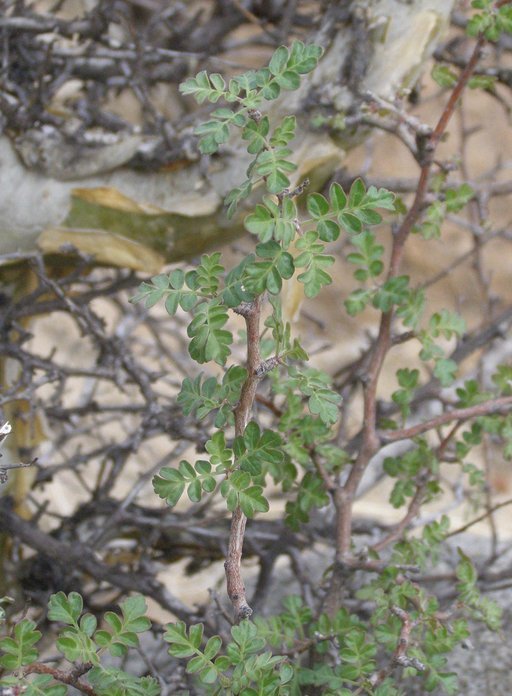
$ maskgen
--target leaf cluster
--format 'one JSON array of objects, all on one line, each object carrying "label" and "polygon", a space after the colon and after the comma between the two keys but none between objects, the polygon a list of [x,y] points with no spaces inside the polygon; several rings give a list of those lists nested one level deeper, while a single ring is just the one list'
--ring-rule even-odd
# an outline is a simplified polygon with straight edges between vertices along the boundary
[{"label": "leaf cluster", "polygon": [[[335,181],[325,193],[305,193],[305,182],[292,182],[296,167],[292,143],[298,123],[291,114],[275,124],[263,111],[266,102],[300,86],[300,77],[313,69],[323,52],[316,46],[295,42],[290,49],[278,47],[267,67],[225,81],[221,75],[202,72],[182,84],[181,91],[201,102],[223,102],[196,131],[202,154],[214,155],[236,129],[250,158],[246,179],[227,195],[228,215],[260,185],[263,194],[243,223],[258,240],[253,251],[227,274],[219,253],[204,255],[193,270],[175,269],[141,285],[135,299],[149,308],[162,299],[170,316],[182,311],[192,315],[187,330],[190,357],[200,365],[216,361],[222,374],[186,376],[177,399],[185,415],[212,423],[216,430],[204,445],[206,454],[195,462],[164,467],[153,479],[154,491],[172,508],[186,495],[193,504],[208,498],[250,518],[269,510],[267,487],[270,476],[286,493],[285,520],[297,532],[308,522],[313,511],[331,504],[353,457],[333,439],[343,400],[326,373],[307,365],[308,356],[283,319],[282,300],[285,284],[297,281],[307,298],[314,298],[331,283],[334,260],[327,247],[343,236],[347,264],[352,265],[357,286],[343,304],[351,317],[370,308],[392,327],[407,327],[406,337],[418,341],[423,368],[402,366],[396,373],[397,387],[391,396],[392,415],[398,412],[398,419],[382,418],[379,428],[406,427],[423,378],[429,369],[442,388],[454,384],[458,364],[448,355],[448,346],[461,339],[467,329],[460,314],[444,309],[425,317],[426,289],[412,286],[410,276],[386,269],[386,253],[381,231],[389,216],[405,212],[392,192],[355,180],[347,192]],[[206,694],[298,694],[310,689],[327,694],[369,693],[378,696],[400,695],[393,671],[401,654],[404,680],[421,678],[426,693],[439,689],[456,694],[456,676],[447,669],[447,654],[468,635],[466,616],[476,617],[496,629],[499,617],[496,607],[479,597],[472,563],[462,555],[457,571],[460,612],[450,621],[440,618],[437,601],[401,574],[403,566],[424,569],[437,560],[450,525],[445,515],[411,536],[404,530],[384,563],[373,548],[366,553],[379,570],[358,592],[358,599],[368,603],[371,619],[363,621],[342,609],[334,617],[316,616],[298,597],[289,597],[281,614],[232,627],[230,637],[206,636],[202,624],[169,623],[165,637],[171,656],[187,661],[186,671]],[[384,459],[383,470],[393,482],[389,503],[396,509],[405,508],[404,519],[444,492],[441,471],[445,444],[435,450],[428,436],[415,438],[405,452]],[[466,458],[488,432],[503,439],[505,456],[512,456],[512,417],[485,415],[451,437],[450,461],[456,463],[475,496],[483,493],[482,473]],[[448,187],[445,173],[432,178],[433,202],[423,210],[415,229],[426,241],[439,238],[446,216],[460,212],[476,193],[466,184]],[[232,363],[234,338],[229,328],[230,311],[246,316],[256,306],[270,306],[258,347],[265,359],[251,371]],[[248,386],[263,379],[266,391],[262,401],[274,417],[274,428],[264,428],[265,415],[249,421],[242,433],[235,416]],[[485,0],[475,0],[474,7],[483,11],[474,15],[467,30],[492,37],[507,26],[508,14]],[[474,379],[454,388],[461,409],[492,399],[492,392],[480,390]],[[512,394],[512,371],[502,365],[493,377],[498,393]],[[444,87],[452,87],[458,77],[444,66],[435,69],[434,78]],[[378,668],[386,654],[391,664],[384,677]],[[404,640],[404,615],[410,623],[410,635]]]},{"label": "leaf cluster", "polygon": [[[139,678],[102,664],[102,655],[107,652],[114,657],[125,656],[130,649],[138,648],[140,634],[150,629],[151,623],[146,615],[147,607],[145,599],[138,594],[120,602],[120,613],[109,611],[104,614],[101,627],[94,615],[83,611],[83,600],[80,594],[72,592],[67,595],[62,591],[50,596],[48,604],[48,620],[61,624],[56,644],[59,651],[69,663],[83,665],[88,682],[99,696],[158,696],[160,690],[157,681],[149,677]],[[37,661],[40,654],[37,645],[43,636],[30,619],[23,619],[16,623],[12,635],[0,638],[0,666],[13,675],[1,677],[0,685],[23,687],[23,692],[32,696],[63,696],[68,693],[67,686],[55,682],[51,674],[30,675],[24,676],[23,668]]]}]

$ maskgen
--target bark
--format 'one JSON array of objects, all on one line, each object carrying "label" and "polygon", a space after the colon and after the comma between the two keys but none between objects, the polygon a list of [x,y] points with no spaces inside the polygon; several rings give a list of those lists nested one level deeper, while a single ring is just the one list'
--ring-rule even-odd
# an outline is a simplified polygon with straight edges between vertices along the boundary
[{"label": "bark", "polygon": [[[196,255],[209,247],[219,245],[242,230],[243,210],[228,222],[222,204],[227,191],[244,180],[247,158],[242,146],[228,145],[217,158],[199,158],[192,145],[190,120],[173,123],[181,147],[168,167],[147,171],[152,162],[157,166],[165,144],[159,134],[139,135],[121,132],[115,140],[89,146],[72,141],[55,126],[31,123],[16,133],[8,128],[0,140],[0,254],[5,255],[4,262],[19,262],[21,254],[41,250],[48,254],[68,254],[74,249],[95,257],[97,263],[129,267],[154,274],[165,263]],[[452,3],[445,0],[416,0],[409,4],[398,0],[370,0],[366,3],[318,3],[324,7],[319,28],[311,32],[309,38],[327,49],[317,69],[295,93],[285,92],[272,107],[274,115],[296,113],[300,124],[299,135],[294,144],[294,158],[299,166],[294,180],[298,183],[308,175],[318,186],[340,165],[346,150],[365,135],[355,127],[363,94],[368,91],[387,99],[414,85],[447,26]],[[33,25],[38,16],[26,30],[35,33],[35,43],[40,37]],[[14,20],[13,16],[4,18],[4,32]],[[192,75],[197,67],[190,58],[187,69]],[[354,127],[338,128],[342,117]],[[146,170],[133,168],[144,157]],[[60,26],[55,35],[60,36],[66,31]]]}]

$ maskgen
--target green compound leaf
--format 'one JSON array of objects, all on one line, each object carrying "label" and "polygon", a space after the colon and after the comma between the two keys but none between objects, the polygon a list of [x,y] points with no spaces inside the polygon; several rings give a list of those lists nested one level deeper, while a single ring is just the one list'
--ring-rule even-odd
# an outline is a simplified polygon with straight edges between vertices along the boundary
[{"label": "green compound leaf", "polygon": [[359,313],[362,312],[371,301],[374,295],[374,291],[371,289],[365,289],[362,288],[354,290],[344,302],[347,312],[350,316],[354,316]]},{"label": "green compound leaf", "polygon": [[310,194],[307,198],[307,205],[308,211],[311,216],[317,223],[317,232],[319,237],[322,241],[329,242],[335,241],[339,237],[340,229],[339,224],[330,218],[332,215],[329,203],[325,197],[320,194]]},{"label": "green compound leaf", "polygon": [[416,489],[413,482],[409,480],[403,480],[399,479],[395,484],[390,494],[389,500],[392,506],[396,509],[400,508],[407,502],[407,498],[412,498]]},{"label": "green compound leaf", "polygon": [[314,415],[318,415],[323,422],[327,424],[336,422],[339,417],[339,406],[341,402],[341,396],[333,392],[329,389],[318,389],[309,397],[309,406],[310,412]]},{"label": "green compound leaf", "polygon": [[265,116],[258,122],[253,120],[249,120],[242,132],[242,139],[250,141],[247,147],[247,152],[251,154],[257,154],[267,147],[267,136],[269,132],[269,120],[267,116]]},{"label": "green compound leaf", "polygon": [[423,238],[427,240],[434,239],[439,239],[441,235],[441,227],[446,215],[446,206],[440,201],[436,201],[428,207],[423,216],[424,221],[414,230],[417,231],[421,234]]},{"label": "green compound leaf", "polygon": [[213,435],[211,439],[207,441],[205,448],[209,455],[211,464],[217,473],[221,473],[232,468],[232,463],[233,451],[226,447],[224,431],[218,431]]},{"label": "green compound leaf", "polygon": [[179,90],[182,94],[194,96],[195,100],[200,104],[207,100],[213,103],[217,102],[225,93],[225,82],[221,75],[217,74],[208,75],[207,71],[201,71],[194,77],[186,80],[179,85]]},{"label": "green compound leaf", "polygon": [[146,617],[147,607],[144,597],[140,595],[134,595],[120,603],[120,607],[122,616],[110,611],[105,614],[104,621],[106,628],[96,632],[95,639],[98,645],[103,648],[107,648],[112,656],[118,657],[126,655],[129,648],[135,648],[140,644],[137,634],[147,631],[151,626],[150,620]]},{"label": "green compound leaf", "polygon": [[253,213],[246,217],[244,223],[246,230],[259,237],[262,242],[268,241],[272,238],[275,224],[274,217],[267,206],[258,204],[255,208]]},{"label": "green compound leaf", "polygon": [[370,278],[376,277],[382,273],[384,265],[381,259],[384,252],[384,247],[376,243],[374,234],[368,230],[352,237],[351,242],[359,251],[347,255],[347,261],[360,267],[354,274],[357,280],[364,282]]},{"label": "green compound leaf", "polygon": [[498,365],[496,373],[492,377],[492,382],[496,385],[498,389],[500,394],[505,395],[510,395],[512,392],[512,365]]},{"label": "green compound leaf", "polygon": [[284,461],[284,453],[282,449],[282,439],[278,434],[272,431],[268,430],[261,432],[259,426],[254,422],[250,422],[247,426],[243,436],[237,437],[233,444],[233,451],[235,455],[237,465],[242,471],[246,471],[253,476],[259,476],[263,471],[265,466],[277,468]]},{"label": "green compound leaf", "polygon": [[414,391],[418,385],[419,379],[419,370],[415,369],[411,370],[407,368],[397,370],[397,379],[401,389],[394,391],[391,397],[394,403],[399,406],[401,415],[404,420],[410,414],[410,404],[413,398]]},{"label": "green compound leaf", "polygon": [[429,321],[428,330],[433,337],[443,336],[448,339],[452,338],[454,336],[461,337],[466,330],[466,325],[464,319],[458,314],[445,309],[444,309],[439,312],[434,314]]},{"label": "green compound leaf", "polygon": [[447,66],[442,66],[437,64],[433,68],[431,72],[431,76],[434,81],[441,87],[446,88],[452,87],[457,81],[457,74]]},{"label": "green compound leaf", "polygon": [[181,407],[184,414],[188,416],[192,414],[200,420],[204,419],[212,410],[219,408],[222,400],[220,396],[220,385],[214,377],[210,377],[203,381],[203,373],[200,373],[193,381],[190,377],[186,377],[182,384],[181,389],[177,398],[177,402]]},{"label": "green compound leaf", "polygon": [[215,295],[219,289],[221,276],[224,272],[224,267],[219,263],[221,256],[220,251],[210,255],[205,254],[201,256],[201,261],[197,268],[188,275],[187,280],[191,287],[197,292],[207,295]]},{"label": "green compound leaf", "polygon": [[159,696],[161,692],[159,683],[153,677],[136,677],[116,668],[99,666],[93,668],[88,672],[87,677],[88,681],[94,689],[94,693],[100,696]]},{"label": "green compound leaf", "polygon": [[181,472],[175,469],[168,467],[163,467],[158,474],[153,477],[153,488],[156,494],[165,501],[169,507],[174,507],[180,499],[185,489],[186,483],[184,478]]},{"label": "green compound leaf", "polygon": [[445,196],[446,208],[448,212],[458,212],[464,208],[470,200],[474,199],[475,191],[469,184],[463,184],[455,189],[446,189]]},{"label": "green compound leaf", "polygon": [[164,640],[170,643],[169,652],[172,656],[179,658],[191,658],[187,665],[187,672],[191,674],[198,674],[201,682],[205,684],[212,684],[216,682],[220,673],[226,669],[230,663],[224,666],[222,662],[225,658],[219,658],[212,663],[212,659],[218,654],[223,642],[219,636],[214,636],[209,639],[203,652],[200,648],[203,634],[203,624],[198,624],[191,626],[188,636],[186,626],[182,621],[175,624],[168,624]]},{"label": "green compound leaf", "polygon": [[233,511],[238,505],[244,514],[249,518],[253,518],[256,512],[267,512],[269,508],[269,503],[263,495],[263,488],[258,485],[251,485],[251,478],[250,474],[244,471],[234,471],[221,485],[220,490],[227,503],[228,510]]},{"label": "green compound leaf", "polygon": [[265,205],[257,205],[253,213],[246,218],[244,223],[247,230],[252,233],[257,235],[262,243],[269,241],[273,238],[277,241],[281,241],[285,249],[289,246],[296,234],[296,227],[295,223],[297,216],[297,209],[293,200],[289,198],[285,198],[282,202],[281,206],[277,205],[269,196],[263,199]]},{"label": "green compound leaf", "polygon": [[151,282],[143,282],[139,285],[138,292],[129,300],[133,303],[144,302],[145,308],[150,308],[159,302],[164,296],[169,286],[169,277],[164,274],[160,274],[151,278]]},{"label": "green compound leaf", "polygon": [[83,611],[83,599],[79,593],[73,592],[66,596],[64,592],[59,592],[50,596],[48,604],[48,618],[52,621],[61,622],[73,626],[77,626],[78,619]]},{"label": "green compound leaf", "polygon": [[[225,468],[216,465],[215,448],[220,446],[213,439],[220,434],[216,433],[212,439],[208,441],[206,446],[212,453],[211,461],[199,460],[193,466],[185,460],[180,461],[177,469],[169,467],[163,467],[153,479],[153,487],[156,493],[172,508],[179,501],[186,487],[189,499],[193,502],[200,502],[203,492],[210,493],[214,491],[217,484],[212,472],[214,465],[217,473]],[[231,450],[222,450],[222,454],[227,457],[231,463]]]},{"label": "green compound leaf", "polygon": [[98,664],[99,660],[97,654],[97,646],[94,641],[78,627],[69,627],[62,630],[56,643],[58,649],[65,657],[69,662],[79,661],[85,663],[89,662],[93,664]]},{"label": "green compound leaf", "polygon": [[228,656],[234,664],[240,664],[247,660],[248,656],[262,650],[265,646],[265,639],[258,635],[258,629],[256,625],[248,620],[244,620],[231,628],[231,635],[234,641],[228,645],[226,651]]},{"label": "green compound leaf", "polygon": [[129,300],[133,303],[142,302],[146,308],[150,308],[165,298],[165,304],[166,310],[170,316],[174,316],[179,306],[187,312],[196,304],[197,300],[196,294],[188,289],[182,289],[185,281],[185,275],[182,270],[176,269],[168,275],[163,273],[153,277],[150,282],[144,282],[140,284],[137,294]]},{"label": "green compound leaf", "polygon": [[239,398],[241,388],[247,376],[247,371],[242,366],[231,366],[224,375],[220,385],[214,377],[209,377],[203,381],[203,372],[194,379],[187,377],[183,382],[177,401],[186,415],[194,414],[200,421],[214,410],[218,410],[215,422],[215,427],[221,427],[232,420],[232,410]]},{"label": "green compound leaf", "polygon": [[[262,99],[273,100],[277,98],[281,91],[281,87],[268,68],[263,68],[254,72],[256,87],[260,89],[255,91],[253,100],[255,104],[260,104]],[[245,105],[251,107],[251,99],[244,99]]]},{"label": "green compound leaf", "polygon": [[329,388],[330,380],[329,376],[325,373],[314,368],[310,368],[300,369],[294,366],[289,366],[288,370],[290,379],[290,387],[299,389],[301,393],[308,397],[308,404],[310,412],[314,415],[318,415],[322,421],[327,425],[335,423],[339,416],[339,407],[342,400],[341,396]]},{"label": "green compound leaf", "polygon": [[146,617],[147,609],[146,599],[141,594],[136,594],[124,600],[119,604],[123,618],[123,630],[136,633],[145,632],[151,628],[151,621]]},{"label": "green compound leaf", "polygon": [[301,523],[306,523],[309,519],[309,514],[312,509],[324,507],[329,504],[329,496],[326,491],[324,483],[316,473],[309,471],[302,478],[295,502],[289,501],[286,506],[286,523],[297,531]]},{"label": "green compound leaf", "polygon": [[220,145],[226,142],[230,136],[230,126],[243,127],[247,121],[247,117],[241,113],[233,112],[231,109],[223,108],[217,110],[212,113],[212,119],[206,122],[202,123],[194,129],[194,133],[200,136],[199,145],[200,151],[204,154],[212,154],[218,151]]},{"label": "green compound leaf", "polygon": [[494,4],[473,2],[472,6],[485,11],[481,13],[475,14],[470,18],[466,27],[466,33],[470,36],[476,37],[480,33],[484,35],[486,39],[493,42],[498,41],[502,32],[512,33],[512,14],[510,6],[504,5],[495,10]]},{"label": "green compound leaf", "polygon": [[202,154],[213,154],[217,152],[220,145],[228,141],[230,134],[228,124],[215,120],[210,120],[199,125],[194,131],[194,133],[200,136],[199,144],[199,148]]},{"label": "green compound leaf", "polygon": [[225,307],[215,300],[204,302],[195,308],[195,317],[189,325],[187,330],[188,336],[192,339],[189,345],[189,353],[193,360],[201,364],[212,360],[221,365],[225,364],[227,358],[230,354],[230,346],[233,341],[232,333],[222,329],[228,320],[228,315]]},{"label": "green compound leaf", "polygon": [[293,41],[291,48],[287,66],[290,70],[294,70],[300,74],[306,74],[314,70],[323,53],[322,47],[314,44],[305,45],[302,41]]},{"label": "green compound leaf", "polygon": [[382,222],[382,216],[376,211],[379,209],[395,211],[395,197],[393,193],[383,188],[378,189],[374,186],[370,186],[366,191],[364,183],[361,179],[356,179],[352,185],[348,198],[339,185],[332,185],[330,192],[331,203],[338,216],[338,222],[351,234],[357,234],[363,231],[363,226],[375,225]]},{"label": "green compound leaf", "polygon": [[450,385],[454,382],[458,368],[458,366],[456,362],[450,359],[443,358],[436,361],[434,368],[434,376],[440,381],[441,385],[445,387]]},{"label": "green compound leaf", "polygon": [[232,189],[226,196],[223,203],[228,207],[226,212],[228,219],[232,218],[236,211],[239,203],[250,195],[252,191],[252,179],[248,179],[239,186]]},{"label": "green compound leaf", "polygon": [[481,89],[492,93],[494,92],[494,88],[498,80],[497,76],[476,75],[469,79],[467,84],[469,89]]},{"label": "green compound leaf", "polygon": [[164,636],[164,640],[170,644],[169,650],[169,654],[178,658],[183,658],[193,656],[199,649],[201,643],[203,632],[203,624],[196,624],[191,626],[189,633],[185,622],[179,621],[173,624],[167,624]]},{"label": "green compound leaf", "polygon": [[41,639],[42,635],[40,631],[36,630],[36,623],[28,619],[24,619],[17,623],[14,629],[13,637],[5,637],[0,640],[0,651],[3,653],[0,658],[0,665],[5,668],[10,670],[14,670],[18,669],[24,665],[30,664],[38,659],[39,653],[37,649],[33,646]]},{"label": "green compound leaf", "polygon": [[279,193],[290,186],[290,182],[286,174],[296,170],[297,166],[286,158],[292,154],[291,150],[285,147],[277,147],[261,152],[256,159],[254,169],[255,173],[265,178],[268,191],[274,194]]},{"label": "green compound leaf", "polygon": [[254,298],[254,294],[250,292],[245,286],[246,276],[246,269],[254,260],[254,255],[250,254],[229,272],[225,277],[224,287],[219,296],[221,302],[229,308],[233,308],[245,302],[251,302]]},{"label": "green compound leaf", "polygon": [[419,288],[409,290],[405,298],[401,302],[396,311],[397,316],[401,318],[405,326],[409,327],[413,330],[417,329],[422,318],[426,303],[425,293],[423,289]]},{"label": "green compound leaf", "polygon": [[323,253],[325,246],[318,242],[318,233],[314,231],[308,231],[302,238],[297,241],[296,247],[301,253],[295,258],[295,265],[298,267],[306,267],[306,271],[300,274],[297,279],[304,284],[304,289],[305,295],[309,298],[315,297],[323,287],[332,283],[332,278],[324,269],[330,267],[334,262],[334,257]]},{"label": "green compound leaf", "polygon": [[373,306],[383,312],[387,312],[391,310],[394,305],[399,305],[407,299],[408,292],[409,276],[397,276],[386,281],[375,294],[372,301]]},{"label": "green compound leaf", "polygon": [[256,246],[256,252],[259,257],[269,259],[264,261],[255,262],[247,266],[247,286],[250,291],[260,295],[266,290],[272,294],[278,294],[282,288],[282,280],[290,278],[295,271],[293,257],[287,252],[275,241],[269,241]]},{"label": "green compound leaf", "polygon": [[[35,675],[29,684],[24,684],[23,691],[19,691],[25,696],[64,696],[68,693],[67,686],[53,682],[53,677],[50,675]],[[11,694],[18,693],[17,691],[6,691],[6,692]]]},{"label": "green compound leaf", "polygon": [[273,134],[270,140],[270,144],[275,147],[278,146],[284,147],[295,137],[296,121],[296,116],[286,116],[274,130]]}]

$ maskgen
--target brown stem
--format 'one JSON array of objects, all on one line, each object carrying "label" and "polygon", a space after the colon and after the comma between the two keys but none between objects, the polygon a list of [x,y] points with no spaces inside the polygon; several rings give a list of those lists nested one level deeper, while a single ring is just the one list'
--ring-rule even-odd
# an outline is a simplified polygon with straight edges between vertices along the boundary
[{"label": "brown stem", "polygon": [[[261,361],[259,345],[260,335],[261,298],[257,298],[254,302],[237,309],[244,316],[247,333],[247,377],[242,387],[240,399],[234,410],[235,424],[235,436],[242,436],[249,421],[259,380],[258,371]],[[245,530],[247,519],[239,506],[233,512],[225,566],[227,593],[235,611],[236,621],[238,622],[252,614],[252,610],[247,601],[245,586],[241,574],[241,562]]]},{"label": "brown stem", "polygon": [[387,443],[411,438],[454,421],[463,421],[471,418],[507,411],[512,405],[512,396],[506,396],[480,403],[470,407],[457,409],[443,413],[427,421],[405,428],[390,432],[380,433],[380,438]]},{"label": "brown stem", "polygon": [[434,160],[433,156],[436,148],[444,134],[448,124],[453,114],[458,101],[478,62],[485,39],[481,35],[477,41],[471,56],[466,66],[461,72],[444,109],[429,139],[426,147],[428,155],[421,169],[413,203],[395,236],[391,257],[388,278],[396,276],[402,259],[405,242],[420,214],[428,188],[428,181]]},{"label": "brown stem", "polygon": [[364,388],[364,410],[363,414],[364,424],[362,443],[356,460],[344,485],[336,490],[334,500],[337,513],[336,534],[336,562],[341,562],[350,551],[352,520],[352,510],[353,500],[368,463],[379,447],[379,440],[376,430],[376,393],[379,373],[389,346],[391,322],[391,313],[386,313],[382,315],[379,335],[370,362]]},{"label": "brown stem", "polygon": [[[412,667],[417,670],[423,672],[427,669],[425,665],[416,658],[411,658],[407,656],[407,651],[410,641],[410,634],[416,623],[411,620],[409,613],[397,606],[391,606],[391,612],[401,620],[402,625],[398,640],[389,665],[376,673],[370,678],[371,686],[375,687],[382,683],[394,670],[397,666],[408,667]],[[354,693],[363,693],[359,690]]]},{"label": "brown stem", "polygon": [[57,681],[69,685],[88,696],[96,696],[96,691],[89,685],[78,679],[93,666],[91,664],[83,665],[78,668],[68,672],[51,667],[41,663],[37,662],[30,665],[24,669],[24,674],[49,674]]},{"label": "brown stem", "polygon": [[[352,508],[355,495],[370,460],[378,449],[380,442],[376,429],[376,399],[378,382],[384,361],[391,344],[391,326],[394,312],[390,311],[382,314],[378,335],[376,339],[364,385],[364,398],[362,443],[356,460],[345,484],[335,492],[334,499],[337,514],[336,527],[336,561],[333,572],[331,585],[326,598],[326,604],[331,610],[339,604],[342,584],[343,560],[350,552],[352,525]],[[485,38],[479,36],[472,54],[466,66],[462,71],[456,84],[434,130],[425,142],[425,157],[422,165],[414,199],[412,204],[400,227],[394,236],[387,279],[390,280],[398,275],[406,241],[420,215],[426,196],[431,169],[434,161],[434,152],[445,131],[460,96],[477,64]]]}]

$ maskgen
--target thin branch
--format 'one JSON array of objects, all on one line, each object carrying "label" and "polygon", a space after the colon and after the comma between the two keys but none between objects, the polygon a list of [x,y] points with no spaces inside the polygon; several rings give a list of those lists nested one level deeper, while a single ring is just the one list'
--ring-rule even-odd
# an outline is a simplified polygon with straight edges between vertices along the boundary
[{"label": "thin branch", "polygon": [[400,539],[414,518],[419,514],[424,498],[427,481],[422,481],[417,487],[416,491],[410,502],[406,513],[400,522],[394,526],[390,532],[378,542],[371,546],[371,549],[376,552],[380,552],[392,543]]},{"label": "thin branch", "polygon": [[46,665],[39,662],[34,662],[23,670],[25,675],[34,674],[44,674],[51,675],[55,680],[73,687],[87,696],[97,696],[97,692],[88,684],[78,678],[91,669],[92,664],[82,665],[69,672]]},{"label": "thin branch", "polygon": [[9,508],[9,501],[6,497],[0,500],[0,528],[23,543],[59,564],[66,564],[66,566],[78,568],[97,580],[102,580],[125,591],[135,591],[152,598],[162,606],[184,620],[190,621],[195,613],[173,595],[159,582],[154,577],[140,571],[134,572],[127,572],[98,560],[97,556],[83,544],[75,542],[71,543],[63,542],[44,532],[29,522],[24,520]]},{"label": "thin branch", "polygon": [[[353,500],[368,464],[380,446],[380,439],[376,429],[377,399],[377,388],[382,367],[391,344],[391,326],[394,312],[390,311],[382,313],[378,335],[375,341],[364,383],[363,427],[361,444],[357,458],[344,485],[337,490],[334,497],[337,518],[336,533],[336,559],[331,584],[326,601],[332,611],[339,601],[341,578],[336,576],[342,560],[350,552],[353,508]],[[462,71],[436,126],[431,134],[425,135],[423,142],[424,157],[413,203],[394,237],[387,279],[390,280],[398,275],[407,239],[420,215],[428,189],[429,178],[434,160],[434,152],[444,133],[460,96],[478,62],[485,37],[479,36],[466,68]]]},{"label": "thin branch", "polygon": [[498,413],[507,412],[512,406],[512,396],[506,396],[480,403],[470,407],[457,409],[443,413],[429,420],[407,428],[400,429],[393,431],[381,431],[379,434],[381,439],[387,443],[413,438],[421,434],[437,428],[448,423],[455,421],[464,421],[473,418]]},{"label": "thin branch", "polygon": [[457,535],[462,533],[466,531],[474,525],[486,519],[496,511],[502,508],[507,506],[512,505],[512,499],[507,499],[487,509],[484,513],[470,521],[466,524],[452,531],[445,535],[445,538],[449,538]]},{"label": "thin branch", "polygon": [[[242,436],[249,421],[256,395],[257,386],[259,382],[258,372],[261,364],[260,347],[260,328],[261,298],[257,297],[254,302],[241,306],[237,311],[244,316],[247,333],[247,377],[243,385],[239,401],[234,410],[235,422],[235,436]],[[241,562],[245,530],[247,519],[239,505],[233,512],[225,567],[227,591],[230,600],[235,610],[237,622],[251,615],[252,610],[247,601],[245,586],[241,574]]]},{"label": "thin branch", "polygon": [[[402,625],[396,647],[391,659],[389,666],[379,671],[370,678],[371,686],[375,687],[382,683],[394,670],[397,666],[406,667],[411,667],[421,672],[426,671],[427,667],[416,658],[412,658],[407,655],[407,651],[410,641],[410,634],[417,622],[412,621],[408,612],[397,606],[392,606],[390,611],[401,620]],[[363,693],[362,688],[353,693]]]}]

